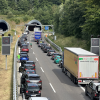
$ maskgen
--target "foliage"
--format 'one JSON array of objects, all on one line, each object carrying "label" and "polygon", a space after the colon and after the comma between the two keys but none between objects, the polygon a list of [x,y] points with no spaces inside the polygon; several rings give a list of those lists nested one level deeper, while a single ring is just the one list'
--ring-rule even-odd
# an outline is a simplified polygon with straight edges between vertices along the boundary
[{"label": "foliage", "polygon": [[10,11],[9,13],[8,11],[7,18],[12,18],[13,17],[13,13]]}]

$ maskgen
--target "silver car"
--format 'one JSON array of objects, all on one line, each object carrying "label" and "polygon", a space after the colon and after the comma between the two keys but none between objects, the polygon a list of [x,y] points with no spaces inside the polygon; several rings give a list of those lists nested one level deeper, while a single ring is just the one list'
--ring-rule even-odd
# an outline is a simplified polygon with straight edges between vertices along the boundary
[{"label": "silver car", "polygon": [[29,97],[28,100],[51,100],[49,98],[45,97]]}]

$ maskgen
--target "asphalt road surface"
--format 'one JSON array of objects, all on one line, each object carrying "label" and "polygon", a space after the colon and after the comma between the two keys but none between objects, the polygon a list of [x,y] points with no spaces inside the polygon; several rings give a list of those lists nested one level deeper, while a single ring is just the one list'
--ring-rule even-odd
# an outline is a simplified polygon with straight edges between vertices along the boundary
[{"label": "asphalt road surface", "polygon": [[[37,43],[33,41],[35,40],[33,38],[34,36],[31,32],[28,36],[28,40],[26,40],[30,42],[28,43],[32,43],[32,49],[29,45],[29,51],[28,56],[29,54],[29,60],[35,61],[36,63],[36,73],[40,75],[42,80],[42,84],[41,97],[47,97],[51,99],[49,100],[90,100],[90,98],[86,96],[85,97],[84,88],[83,89],[79,87],[80,86],[74,84],[69,78],[70,77],[66,76],[63,72],[62,74],[61,68],[56,64],[55,64],[53,60],[51,60],[51,57],[47,56],[47,53],[45,53],[42,51],[40,47],[38,47]],[[20,79],[21,75],[18,71],[17,69],[17,71],[18,75],[17,73],[18,78],[17,76],[18,82],[18,86],[20,86]],[[20,87],[18,87],[19,100],[23,100],[22,97],[22,95],[20,95],[19,90]],[[18,64],[18,68],[20,66],[19,62]]]}]

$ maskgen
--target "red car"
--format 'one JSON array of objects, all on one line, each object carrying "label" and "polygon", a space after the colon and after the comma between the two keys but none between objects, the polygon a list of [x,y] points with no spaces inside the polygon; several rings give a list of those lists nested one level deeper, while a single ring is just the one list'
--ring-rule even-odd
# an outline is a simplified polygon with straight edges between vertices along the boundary
[{"label": "red car", "polygon": [[24,46],[21,48],[21,52],[29,52],[28,46]]}]

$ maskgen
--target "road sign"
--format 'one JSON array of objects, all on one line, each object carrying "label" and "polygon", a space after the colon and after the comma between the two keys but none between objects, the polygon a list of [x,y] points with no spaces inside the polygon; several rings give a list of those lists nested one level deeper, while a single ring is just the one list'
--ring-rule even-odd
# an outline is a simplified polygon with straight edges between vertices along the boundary
[{"label": "road sign", "polygon": [[6,37],[2,37],[2,55],[10,55],[10,46],[11,42],[9,41],[11,41],[10,36]]},{"label": "road sign", "polygon": [[45,30],[49,30],[49,27],[47,26],[45,26]]}]

